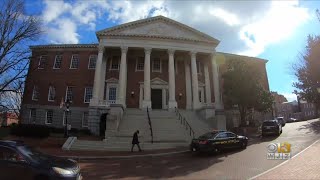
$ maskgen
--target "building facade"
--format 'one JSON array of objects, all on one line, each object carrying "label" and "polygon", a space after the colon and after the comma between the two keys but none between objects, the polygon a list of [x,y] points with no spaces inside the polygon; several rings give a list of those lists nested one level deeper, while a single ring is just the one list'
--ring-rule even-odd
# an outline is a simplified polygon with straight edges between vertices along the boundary
[{"label": "building facade", "polygon": [[[245,59],[249,62],[257,64],[257,68],[261,69],[263,85],[268,89],[268,83],[265,66],[267,61],[261,59],[216,52],[215,48],[220,44],[218,40],[185,25],[162,16],[157,16],[113,27],[96,32],[99,44],[47,45],[31,46],[32,57],[26,84],[22,107],[22,113],[23,123],[29,123],[44,124],[62,128],[66,120],[75,128],[88,128],[96,134],[99,130],[100,115],[106,112],[121,117],[126,108],[152,109],[160,109],[173,111],[177,108],[191,110],[205,109],[206,117],[214,117],[217,110],[223,110],[222,87],[221,75],[225,68],[224,64],[227,60],[235,57]],[[70,112],[66,112],[61,103],[67,100],[71,101]]]}]

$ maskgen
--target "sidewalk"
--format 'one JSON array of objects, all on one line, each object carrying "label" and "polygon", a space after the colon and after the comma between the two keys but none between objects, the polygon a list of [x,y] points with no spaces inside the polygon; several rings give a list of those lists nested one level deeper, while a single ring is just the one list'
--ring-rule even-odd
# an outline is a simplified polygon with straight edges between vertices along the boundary
[{"label": "sidewalk", "polygon": [[300,154],[294,157],[278,167],[277,167],[266,173],[254,179],[320,179],[320,173],[319,169],[320,165],[320,141],[317,141],[317,142],[304,151]]}]

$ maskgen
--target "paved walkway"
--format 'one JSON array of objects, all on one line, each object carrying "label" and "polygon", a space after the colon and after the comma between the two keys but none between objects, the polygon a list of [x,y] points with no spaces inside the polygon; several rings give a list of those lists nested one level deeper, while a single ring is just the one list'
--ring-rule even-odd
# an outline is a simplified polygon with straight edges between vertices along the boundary
[{"label": "paved walkway", "polygon": [[285,162],[279,166],[272,169],[268,172],[269,171],[254,179],[320,179],[320,155],[319,157],[320,151],[320,140],[317,141],[317,142],[296,156],[289,160]]}]

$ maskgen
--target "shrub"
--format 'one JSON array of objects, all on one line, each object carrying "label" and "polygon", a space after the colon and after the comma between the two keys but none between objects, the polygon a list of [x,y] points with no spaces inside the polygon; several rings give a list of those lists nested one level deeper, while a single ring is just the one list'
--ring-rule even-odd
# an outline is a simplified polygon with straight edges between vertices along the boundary
[{"label": "shrub", "polygon": [[27,137],[45,138],[49,136],[50,134],[50,128],[47,126],[42,125],[26,124],[19,124],[17,125],[11,126],[10,131],[11,134],[13,135]]}]

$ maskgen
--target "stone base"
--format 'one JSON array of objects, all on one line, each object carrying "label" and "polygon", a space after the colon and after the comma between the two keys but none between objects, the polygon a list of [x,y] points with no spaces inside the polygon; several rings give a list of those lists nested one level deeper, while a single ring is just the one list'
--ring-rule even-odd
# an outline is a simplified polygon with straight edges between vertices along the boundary
[{"label": "stone base", "polygon": [[150,110],[152,110],[151,103],[151,101],[143,101],[142,104],[142,109],[146,110],[148,108]]},{"label": "stone base", "polygon": [[175,101],[169,101],[168,104],[168,110],[171,111],[175,111],[175,108],[177,108],[177,102]]},{"label": "stone base", "polygon": [[226,130],[226,116],[224,110],[216,110],[215,112],[215,116],[217,128],[219,130]]}]

